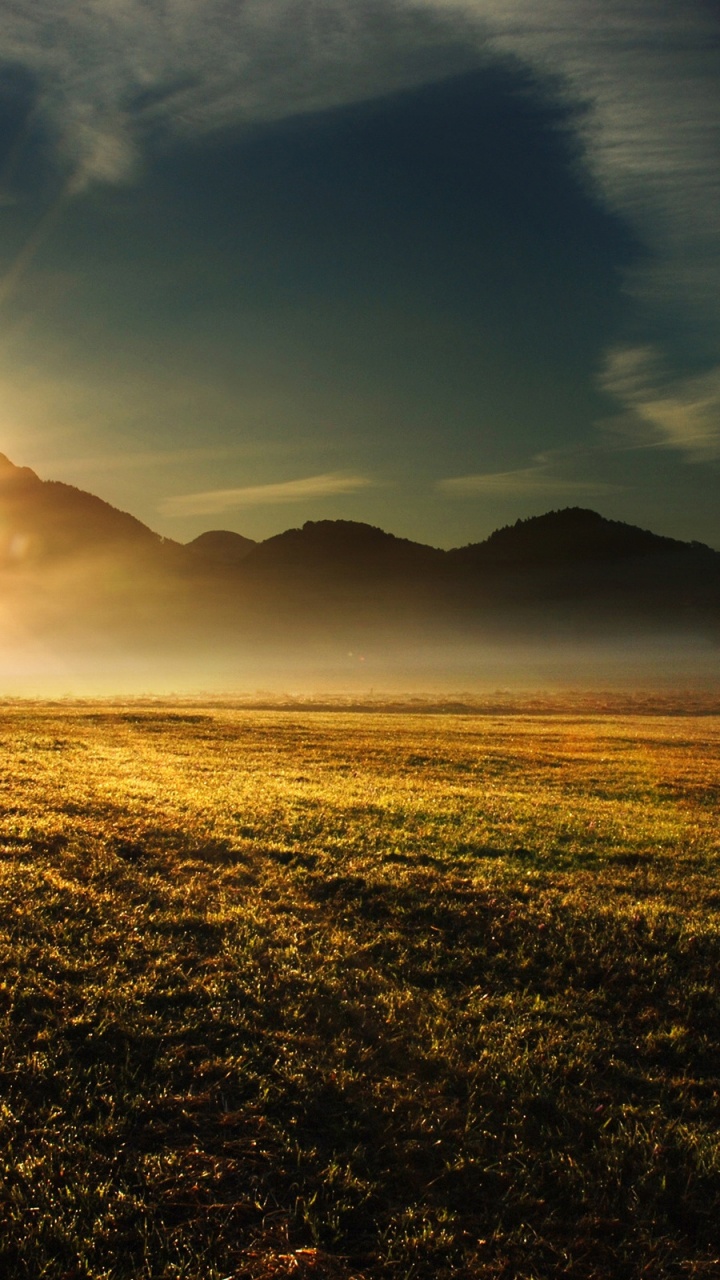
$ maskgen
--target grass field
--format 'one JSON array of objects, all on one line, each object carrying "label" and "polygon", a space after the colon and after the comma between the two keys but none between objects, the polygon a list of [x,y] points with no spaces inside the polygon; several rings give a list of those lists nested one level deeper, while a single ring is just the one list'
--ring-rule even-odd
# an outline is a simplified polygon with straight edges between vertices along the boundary
[{"label": "grass field", "polygon": [[313,1277],[349,1279],[717,1277],[720,1273],[720,716],[664,714],[434,714],[83,703],[1,707],[0,1275],[34,1280]]}]

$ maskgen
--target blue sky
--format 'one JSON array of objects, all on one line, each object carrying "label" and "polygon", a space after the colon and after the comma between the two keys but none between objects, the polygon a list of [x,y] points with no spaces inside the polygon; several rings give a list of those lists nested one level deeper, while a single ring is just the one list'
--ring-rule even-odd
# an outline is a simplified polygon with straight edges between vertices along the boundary
[{"label": "blue sky", "polygon": [[492,0],[344,3],[279,0],[94,1],[0,0],[4,37],[0,105],[0,450],[43,475],[87,487],[181,541],[216,526],[261,538],[310,518],[358,518],[439,546],[479,540],[500,524],[556,507],[579,504],[674,535],[720,544],[720,288],[719,171],[720,19],[713,3]]}]

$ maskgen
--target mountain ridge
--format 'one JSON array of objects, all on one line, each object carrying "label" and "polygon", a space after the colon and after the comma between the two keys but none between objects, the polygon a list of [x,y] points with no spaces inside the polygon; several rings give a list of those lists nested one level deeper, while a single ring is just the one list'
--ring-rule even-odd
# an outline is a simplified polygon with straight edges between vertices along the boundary
[{"label": "mountain ridge", "polygon": [[297,644],[306,641],[356,644],[358,635],[383,643],[392,635],[432,636],[442,645],[464,636],[473,644],[481,634],[510,637],[528,634],[630,634],[636,631],[685,630],[720,638],[720,553],[703,544],[668,538],[581,507],[561,508],[496,529],[486,540],[446,550],[398,536],[363,521],[311,520],[259,542],[229,530],[209,530],[184,545],[164,537],[95,495],[57,481],[48,481],[0,456],[0,588],[7,595],[20,588],[29,632],[91,628],[95,636],[153,637],[152,643],[233,645],[243,636],[247,642]]},{"label": "mountain ridge", "polygon": [[2,517],[0,540],[0,557],[12,561],[54,559],[80,552],[93,554],[102,548],[125,545],[157,549],[169,542],[132,515],[113,506],[94,494],[59,481],[41,479],[29,468],[16,466],[4,455],[0,453],[0,510]]},{"label": "mountain ridge", "polygon": [[[71,504],[76,504],[76,515],[93,513],[107,521],[104,540],[135,535],[158,544],[192,549],[206,557],[235,563],[264,547],[263,558],[273,549],[296,548],[304,542],[319,549],[325,536],[335,549],[364,551],[370,546],[412,549],[460,558],[482,553],[489,558],[517,555],[522,549],[533,560],[546,558],[554,552],[575,557],[585,554],[639,554],[690,548],[720,554],[717,550],[697,540],[686,541],[659,534],[624,521],[612,520],[591,509],[575,506],[553,509],[540,515],[520,518],[513,523],[496,528],[487,538],[446,549],[389,532],[366,522],[341,519],[309,520],[259,541],[230,530],[208,529],[185,544],[158,534],[138,518],[90,492],[61,481],[41,479],[31,468],[14,464],[5,454],[0,453],[0,501],[7,503],[9,484],[18,493],[44,495],[48,509],[54,499],[64,518],[72,517]],[[100,520],[93,524],[92,533],[101,531]]]},{"label": "mountain ridge", "polygon": [[717,554],[712,548],[698,541],[687,542],[656,533],[626,522],[610,519],[591,509],[576,506],[554,509],[541,515],[518,519],[513,524],[500,527],[482,541],[451,550],[456,557],[469,552],[483,552],[488,556],[517,556],[522,550],[533,562],[557,554],[567,557],[653,554],[684,549],[702,550]]}]

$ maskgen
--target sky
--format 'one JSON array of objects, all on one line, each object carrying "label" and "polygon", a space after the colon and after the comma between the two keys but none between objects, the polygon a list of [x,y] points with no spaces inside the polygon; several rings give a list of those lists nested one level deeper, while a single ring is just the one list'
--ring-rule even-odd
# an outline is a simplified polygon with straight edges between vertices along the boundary
[{"label": "sky", "polygon": [[278,0],[0,0],[0,451],[43,476],[90,490],[180,542],[217,527],[261,539],[310,519],[355,519],[440,547],[479,541],[501,524],[575,504],[673,536],[720,545],[720,9],[709,0]]}]

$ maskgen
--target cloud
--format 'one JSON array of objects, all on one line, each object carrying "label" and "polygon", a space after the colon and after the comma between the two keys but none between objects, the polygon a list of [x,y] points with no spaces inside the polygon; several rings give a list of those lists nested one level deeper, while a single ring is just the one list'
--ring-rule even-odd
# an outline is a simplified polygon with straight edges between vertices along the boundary
[{"label": "cloud", "polygon": [[[704,0],[604,0],[495,0],[425,0],[432,9],[479,18],[490,34],[489,48],[515,56],[554,80],[557,90],[587,109],[577,116],[585,174],[602,200],[629,221],[650,253],[625,278],[626,291],[634,300],[637,318],[654,344],[654,377],[664,384],[659,396],[648,384],[630,398],[636,415],[657,430],[659,442],[683,449],[690,460],[701,461],[717,456],[717,371],[709,369],[701,378],[674,377],[691,334],[697,360],[715,361],[720,333],[720,165],[720,11]],[[610,353],[610,364],[617,374],[616,353]],[[662,345],[652,337],[663,333]]]},{"label": "cloud", "polygon": [[717,203],[720,181],[716,159],[720,126],[719,24],[713,5],[691,0],[605,0],[602,9],[592,0],[395,0],[145,0],[0,0],[4,61],[26,67],[40,84],[39,112],[52,121],[58,144],[78,182],[122,181],[133,174],[138,148],[149,134],[165,130],[189,134],[332,107],[423,82],[478,64],[492,51],[515,56],[539,70],[589,109],[582,122],[586,161],[604,195],[686,263],[689,288],[698,284],[693,259],[707,236],[718,246]]},{"label": "cloud", "polygon": [[51,123],[60,154],[79,188],[92,181],[119,182],[133,175],[144,138],[165,130],[190,136],[231,125],[282,118],[303,111],[324,109],[426,81],[477,64],[480,39],[476,29],[468,36],[469,22],[454,14],[453,21],[409,0],[207,0],[47,0],[0,0],[4,61],[30,70],[40,86],[39,112]]},{"label": "cloud", "polygon": [[659,447],[675,449],[684,453],[689,461],[699,462],[720,458],[720,366],[693,377],[671,379],[665,371],[662,353],[650,346],[617,348],[609,353],[600,381],[603,390],[618,401],[625,411],[625,418],[620,420],[626,431]]},{"label": "cloud", "polygon": [[490,53],[511,54],[550,78],[555,87],[589,109],[579,119],[587,169],[603,197],[636,223],[662,260],[634,282],[636,290],[652,289],[654,300],[709,308],[720,324],[720,228],[718,224],[720,120],[720,27],[715,7],[701,0],[606,0],[529,0],[243,0],[24,0],[0,0],[4,62],[25,67],[39,83],[39,113],[51,124],[59,150],[78,190],[93,181],[120,182],[132,176],[147,138],[168,132],[189,135],[353,102],[479,65]]},{"label": "cloud", "polygon": [[[461,10],[482,20],[490,34],[492,47],[515,55],[556,79],[571,98],[589,108],[580,122],[587,166],[602,196],[633,221],[649,244],[663,255],[650,276],[654,296],[696,305],[698,285],[704,302],[718,318],[717,284],[720,280],[720,231],[717,218],[720,178],[717,156],[720,145],[720,25],[716,8],[699,0],[689,0],[680,7],[675,0],[605,0],[601,8],[592,0],[480,0],[427,0],[433,9]],[[712,280],[702,278],[701,263],[712,266]],[[646,278],[640,276],[636,286],[642,291]],[[665,277],[665,264],[673,267]]]},{"label": "cloud", "polygon": [[183,516],[217,514],[230,510],[253,506],[272,505],[308,501],[352,493],[370,486],[371,481],[365,477],[340,473],[328,473],[291,481],[182,495],[165,499],[158,508],[162,514],[168,516]]},{"label": "cloud", "polygon": [[[720,335],[720,166],[720,26],[716,5],[699,0],[575,0],[377,0],[135,0],[0,0],[4,62],[26,68],[38,83],[38,113],[52,133],[73,195],[96,182],[125,182],[139,172],[145,146],[169,135],[195,137],[214,130],[339,106],[478,66],[491,55],[513,56],[537,70],[558,93],[587,108],[575,117],[581,137],[585,175],[602,199],[633,224],[652,253],[627,281],[648,326],[692,327],[710,351]],[[685,410],[670,410],[668,402],[654,413],[663,417],[666,438],[690,438],[690,427],[673,425]],[[34,240],[3,286],[11,292],[37,246]],[[688,386],[674,392],[679,405],[686,405]]]},{"label": "cloud", "polygon": [[440,480],[436,486],[444,495],[457,498],[478,497],[544,496],[568,499],[593,496],[617,491],[619,487],[608,483],[566,479],[552,475],[546,464],[541,463],[530,467],[501,472],[475,474]]}]

